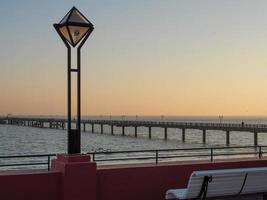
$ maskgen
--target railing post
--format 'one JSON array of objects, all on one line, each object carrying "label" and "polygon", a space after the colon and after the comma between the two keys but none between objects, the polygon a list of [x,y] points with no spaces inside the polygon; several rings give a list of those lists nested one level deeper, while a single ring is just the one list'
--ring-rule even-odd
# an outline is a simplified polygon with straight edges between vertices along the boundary
[{"label": "railing post", "polygon": [[101,134],[103,134],[103,123],[101,123],[100,127],[101,125]]},{"label": "railing post", "polygon": [[147,127],[149,128],[149,139],[151,139],[151,126]]},{"label": "railing post", "polygon": [[111,135],[115,134],[114,133],[114,129],[112,128],[114,128],[112,123],[111,128]]},{"label": "railing post", "polygon": [[137,126],[135,126],[135,137],[137,137]]},{"label": "railing post", "polygon": [[185,142],[185,128],[183,128],[182,131],[182,141]]},{"label": "railing post", "polygon": [[263,158],[262,157],[262,148],[263,147],[259,146],[259,159]]},{"label": "railing post", "polygon": [[95,153],[92,153],[93,157],[93,161],[95,161]]},{"label": "railing post", "polygon": [[50,155],[48,155],[48,171],[50,171]]},{"label": "railing post", "polygon": [[206,144],[206,130],[204,128],[202,131],[202,140],[203,144]]},{"label": "railing post", "polygon": [[125,126],[123,124],[122,129],[122,136],[125,136]]},{"label": "railing post", "polygon": [[91,132],[94,133],[94,124],[92,122],[91,127]]},{"label": "railing post", "polygon": [[230,131],[228,129],[226,132],[226,145],[229,146],[230,144]]},{"label": "railing post", "polygon": [[156,164],[158,164],[158,150],[156,150]]},{"label": "railing post", "polygon": [[214,159],[213,158],[213,148],[209,149],[211,150],[210,154],[211,152],[211,161],[212,163]]},{"label": "railing post", "polygon": [[167,125],[164,129],[164,140],[167,140],[168,134],[168,129]]},{"label": "railing post", "polygon": [[256,132],[254,132],[254,146],[257,146],[258,144],[258,133]]}]

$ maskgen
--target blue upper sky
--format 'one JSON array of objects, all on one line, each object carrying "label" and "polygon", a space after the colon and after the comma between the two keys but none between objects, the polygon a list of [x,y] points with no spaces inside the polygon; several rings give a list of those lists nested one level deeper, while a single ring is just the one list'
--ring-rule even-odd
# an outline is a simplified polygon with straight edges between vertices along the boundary
[{"label": "blue upper sky", "polygon": [[94,25],[95,29],[84,46],[82,55],[83,109],[83,114],[141,114],[214,115],[221,114],[228,115],[267,115],[267,96],[263,92],[267,83],[267,56],[267,1],[261,0],[139,0],[132,1],[122,0],[82,0],[78,1],[64,0],[47,0],[43,1],[29,0],[0,1],[0,34],[1,38],[0,55],[0,86],[1,96],[0,115],[11,112],[19,114],[64,114],[66,110],[66,50],[63,44],[52,25],[60,21],[63,16],[75,5]]}]

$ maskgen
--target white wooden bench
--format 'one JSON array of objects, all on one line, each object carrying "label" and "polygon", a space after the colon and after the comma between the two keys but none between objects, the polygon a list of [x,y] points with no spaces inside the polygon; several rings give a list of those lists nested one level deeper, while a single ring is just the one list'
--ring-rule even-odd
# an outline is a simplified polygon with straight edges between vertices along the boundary
[{"label": "white wooden bench", "polygon": [[[218,170],[196,171],[192,172],[188,183],[187,188],[177,189],[171,189],[166,192],[165,199],[178,199],[182,200],[187,199],[202,199],[220,197],[234,196],[238,195],[259,194],[263,194],[265,200],[266,199],[267,187],[267,167],[261,167],[259,168],[250,168],[228,169]],[[179,177],[176,178],[179,179]]]}]

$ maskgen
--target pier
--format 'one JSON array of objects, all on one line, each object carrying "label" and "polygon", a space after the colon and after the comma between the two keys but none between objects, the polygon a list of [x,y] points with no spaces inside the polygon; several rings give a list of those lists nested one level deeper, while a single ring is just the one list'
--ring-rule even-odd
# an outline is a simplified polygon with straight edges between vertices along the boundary
[{"label": "pier", "polygon": [[[91,126],[91,129],[88,129],[93,133],[95,133],[95,128],[96,126],[100,127],[100,133],[103,134],[106,126],[110,127],[110,134],[114,136],[114,127],[121,127],[121,135],[125,137],[126,128],[134,128],[134,136],[138,138],[138,128],[143,127],[147,127],[148,138],[152,140],[153,134],[153,128],[162,128],[163,132],[163,136],[164,140],[168,140],[168,129],[178,129],[182,132],[181,139],[184,143],[186,140],[186,130],[191,129],[200,130],[202,133],[202,143],[206,144],[207,138],[207,131],[213,130],[217,130],[225,132],[225,141],[226,145],[229,145],[231,141],[231,132],[235,131],[242,132],[251,132],[253,135],[254,146],[258,145],[258,133],[267,133],[267,125],[263,124],[255,124],[221,123],[211,123],[189,122],[180,122],[158,121],[150,121],[128,120],[87,120],[83,119],[81,122],[81,130],[85,132],[89,130],[86,129]],[[51,118],[33,118],[11,117],[7,117],[3,118],[0,118],[1,122],[6,124],[23,126],[27,126],[39,128],[64,129],[67,125],[67,119]],[[74,119],[72,122],[74,126],[76,121]]]}]

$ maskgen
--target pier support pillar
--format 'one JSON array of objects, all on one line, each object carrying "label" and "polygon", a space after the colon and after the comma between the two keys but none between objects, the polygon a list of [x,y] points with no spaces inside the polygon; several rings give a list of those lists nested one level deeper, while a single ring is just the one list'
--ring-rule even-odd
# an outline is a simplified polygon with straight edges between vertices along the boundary
[{"label": "pier support pillar", "polygon": [[229,147],[230,143],[230,131],[226,131],[226,145],[228,145]]},{"label": "pier support pillar", "polygon": [[103,124],[101,124],[101,134],[103,134]]},{"label": "pier support pillar", "polygon": [[91,124],[91,132],[94,133],[94,124]]},{"label": "pier support pillar", "polygon": [[182,141],[185,142],[185,129],[183,127],[182,132]]},{"label": "pier support pillar", "polygon": [[254,146],[257,146],[258,144],[258,133],[256,132],[254,132]]},{"label": "pier support pillar", "polygon": [[203,144],[206,144],[206,130],[203,130],[202,135],[202,140]]},{"label": "pier support pillar", "polygon": [[115,126],[111,125],[111,135],[114,135],[114,127]]},{"label": "pier support pillar", "polygon": [[151,126],[147,127],[149,128],[149,139],[151,139],[152,135],[151,134],[152,130],[151,132],[152,128]]},{"label": "pier support pillar", "polygon": [[125,126],[122,126],[122,136],[125,136]]},{"label": "pier support pillar", "polygon": [[138,126],[137,128],[137,126],[133,127],[135,128],[135,137],[137,137]]},{"label": "pier support pillar", "polygon": [[90,160],[90,156],[86,155],[70,155],[62,154],[58,155],[56,159],[52,160],[52,167],[51,171],[60,172],[61,176],[60,194],[61,200],[88,200],[88,199],[92,200],[96,200],[97,182],[97,176],[96,163]]},{"label": "pier support pillar", "polygon": [[83,132],[86,132],[86,123],[83,123]]},{"label": "pier support pillar", "polygon": [[167,140],[168,134],[168,128],[166,126],[164,129],[164,140]]}]

